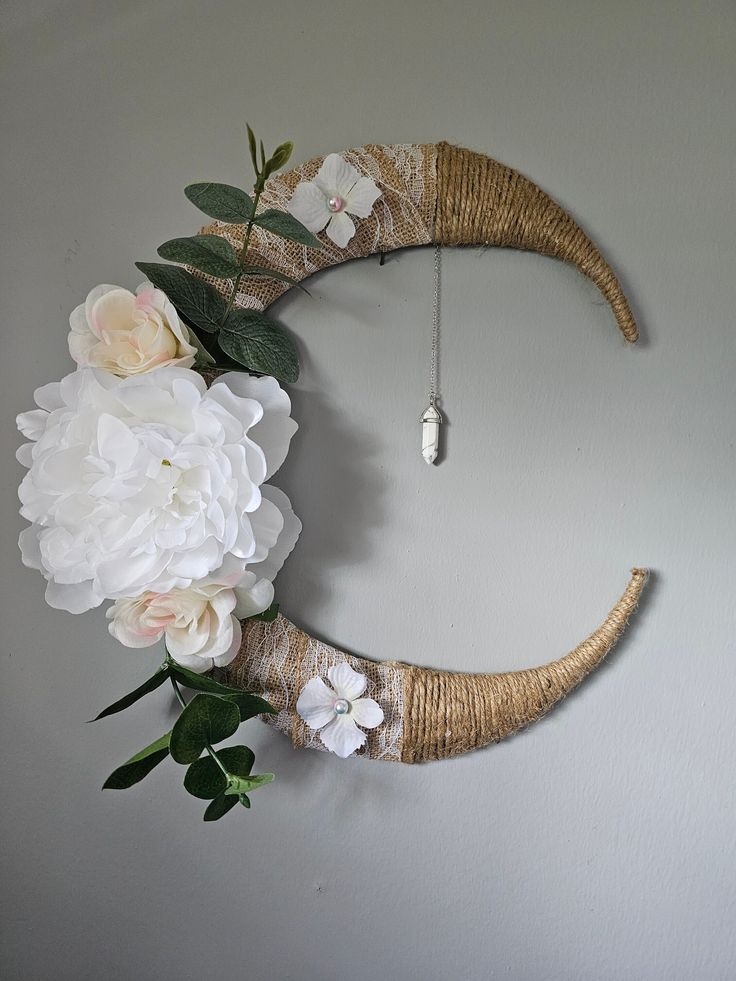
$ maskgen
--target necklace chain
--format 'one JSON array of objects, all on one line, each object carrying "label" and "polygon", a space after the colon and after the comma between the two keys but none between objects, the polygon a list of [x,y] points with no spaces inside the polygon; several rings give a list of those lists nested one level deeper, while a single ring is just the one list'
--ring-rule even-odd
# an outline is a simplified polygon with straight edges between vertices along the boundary
[{"label": "necklace chain", "polygon": [[438,363],[440,316],[440,283],[441,261],[441,246],[437,244],[434,251],[434,277],[431,355],[429,385],[429,400],[431,406],[436,407],[436,403],[439,397],[438,384]]}]

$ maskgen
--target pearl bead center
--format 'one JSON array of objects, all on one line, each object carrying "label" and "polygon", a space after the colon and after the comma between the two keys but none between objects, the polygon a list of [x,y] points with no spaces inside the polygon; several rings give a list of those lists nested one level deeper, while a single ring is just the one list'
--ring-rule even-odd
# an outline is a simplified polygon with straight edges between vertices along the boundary
[{"label": "pearl bead center", "polygon": [[343,208],[345,203],[343,199],[338,196],[333,196],[328,201],[328,208],[332,213],[336,213],[340,212]]},{"label": "pearl bead center", "polygon": [[350,703],[345,699],[337,699],[334,703],[333,709],[337,715],[343,715],[348,713],[350,709]]}]

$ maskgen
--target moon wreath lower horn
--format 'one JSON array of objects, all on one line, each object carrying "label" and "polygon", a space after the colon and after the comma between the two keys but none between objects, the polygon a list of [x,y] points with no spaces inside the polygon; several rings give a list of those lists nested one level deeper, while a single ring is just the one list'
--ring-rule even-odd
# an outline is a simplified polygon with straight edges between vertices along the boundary
[{"label": "moon wreath lower horn", "polygon": [[[296,712],[296,701],[305,684],[314,677],[326,677],[329,667],[345,661],[369,679],[368,694],[384,708],[385,724],[369,731],[364,753],[370,757],[411,763],[450,757],[500,740],[541,717],[576,686],[602,661],[624,630],[647,580],[646,569],[633,569],[629,585],[599,628],[570,653],[541,667],[505,673],[471,674],[430,670],[392,661],[381,662],[349,655],[308,635],[281,615],[271,624],[246,620],[240,654],[227,670],[228,681],[245,689],[262,691],[279,713],[264,719],[290,735],[295,746],[323,748],[317,733],[307,728]],[[435,244],[501,246],[533,251],[570,262],[595,284],[610,305],[623,338],[633,344],[638,338],[638,329],[619,280],[594,243],[567,212],[528,178],[483,154],[441,143],[431,144],[366,145],[341,154],[360,173],[373,178],[382,193],[369,217],[358,221],[356,233],[345,248],[339,248],[322,233],[323,249],[312,250],[254,227],[248,252],[249,265],[267,265],[298,282],[327,267],[353,259],[406,247]],[[268,180],[261,201],[264,207],[285,210],[298,182],[313,180],[325,158],[319,157]],[[244,277],[236,301],[238,306],[264,310],[290,287],[283,282],[263,277]],[[237,249],[243,246],[244,227],[217,222],[202,231],[226,237]],[[230,282],[205,277],[224,293],[230,290]]]}]

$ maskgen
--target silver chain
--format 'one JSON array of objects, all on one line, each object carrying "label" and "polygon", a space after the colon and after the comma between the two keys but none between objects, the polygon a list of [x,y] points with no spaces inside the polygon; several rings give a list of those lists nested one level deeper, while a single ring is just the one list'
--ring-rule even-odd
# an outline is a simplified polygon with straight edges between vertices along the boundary
[{"label": "silver chain", "polygon": [[434,258],[433,316],[432,321],[432,338],[429,389],[430,406],[431,404],[434,408],[439,397],[438,384],[439,337],[440,319],[440,283],[441,261],[441,245],[435,245]]}]

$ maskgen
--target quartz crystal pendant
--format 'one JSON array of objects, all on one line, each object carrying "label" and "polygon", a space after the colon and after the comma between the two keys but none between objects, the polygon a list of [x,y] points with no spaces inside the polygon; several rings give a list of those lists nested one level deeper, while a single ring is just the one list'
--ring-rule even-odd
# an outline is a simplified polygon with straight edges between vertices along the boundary
[{"label": "quartz crystal pendant", "polygon": [[430,403],[421,416],[422,430],[422,455],[426,463],[430,464],[434,463],[438,455],[440,426],[443,420],[440,412],[434,403]]}]

